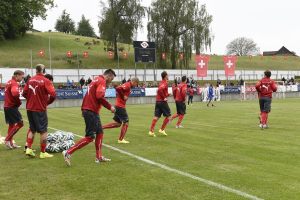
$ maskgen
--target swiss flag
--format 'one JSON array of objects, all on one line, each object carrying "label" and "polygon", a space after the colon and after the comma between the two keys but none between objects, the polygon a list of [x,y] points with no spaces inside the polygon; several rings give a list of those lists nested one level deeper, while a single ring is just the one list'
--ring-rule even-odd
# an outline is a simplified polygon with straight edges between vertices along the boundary
[{"label": "swiss flag", "polygon": [[67,51],[66,56],[69,58],[73,57],[72,56],[72,51]]},{"label": "swiss flag", "polygon": [[114,54],[112,51],[108,51],[108,56],[111,60],[113,58]]},{"label": "swiss flag", "polygon": [[161,56],[162,60],[166,60],[166,53],[163,52]]},{"label": "swiss flag", "polygon": [[45,50],[41,50],[38,52],[38,56],[43,57],[45,56]]},{"label": "swiss flag", "polygon": [[123,52],[123,58],[126,59],[128,58],[128,53],[127,52]]},{"label": "swiss flag", "polygon": [[184,53],[180,53],[179,58],[181,60],[185,59],[184,58]]},{"label": "swiss flag", "polygon": [[88,58],[89,55],[87,51],[85,51],[84,53],[83,51],[83,56],[84,58]]},{"label": "swiss flag", "polygon": [[226,77],[230,76],[234,76],[235,75],[235,71],[237,59],[237,56],[224,56],[223,58],[225,71],[225,75]]},{"label": "swiss flag", "polygon": [[209,60],[209,56],[205,55],[196,55],[195,58],[197,72],[197,76],[200,77],[207,77],[208,65]]}]

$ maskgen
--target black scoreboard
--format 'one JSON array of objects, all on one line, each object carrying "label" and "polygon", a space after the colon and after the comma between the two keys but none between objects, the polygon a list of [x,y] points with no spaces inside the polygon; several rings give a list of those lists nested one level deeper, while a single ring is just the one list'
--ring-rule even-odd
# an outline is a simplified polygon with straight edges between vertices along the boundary
[{"label": "black scoreboard", "polygon": [[151,63],[152,62],[153,64],[156,60],[156,53],[155,42],[138,41],[134,41],[133,43],[135,56],[135,62]]}]

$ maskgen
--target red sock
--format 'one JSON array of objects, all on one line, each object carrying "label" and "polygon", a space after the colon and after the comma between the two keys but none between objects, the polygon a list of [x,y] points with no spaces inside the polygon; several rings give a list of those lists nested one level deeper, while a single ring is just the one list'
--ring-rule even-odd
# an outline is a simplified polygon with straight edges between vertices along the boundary
[{"label": "red sock", "polygon": [[167,117],[166,117],[163,122],[162,127],[161,125],[161,130],[165,130],[166,127],[169,122],[169,118]]},{"label": "red sock", "polygon": [[31,138],[27,137],[27,147],[31,149],[32,147],[33,142],[33,138]]},{"label": "red sock", "polygon": [[102,147],[103,137],[103,133],[100,133],[96,135],[95,144],[96,154],[96,158],[99,159],[102,157]]},{"label": "red sock", "polygon": [[156,124],[158,120],[159,119],[154,118],[152,121],[152,123],[150,129],[151,132],[154,132],[154,129]]},{"label": "red sock", "polygon": [[179,115],[177,113],[173,115],[171,119],[172,120],[178,117]]},{"label": "red sock", "polygon": [[16,123],[18,124],[10,125],[9,124],[8,132],[7,136],[5,140],[8,141],[12,141],[13,137],[18,131],[20,129],[23,127],[23,123]]},{"label": "red sock", "polygon": [[77,142],[77,143],[68,150],[67,153],[70,154],[74,153],[75,151],[80,149],[93,141],[93,138],[91,137],[85,137],[81,139]]},{"label": "red sock", "polygon": [[113,122],[102,126],[102,129],[110,129],[120,127],[120,124],[115,123],[117,122]]},{"label": "red sock", "polygon": [[266,124],[268,124],[268,114],[270,113],[266,113]]},{"label": "red sock", "polygon": [[262,112],[261,116],[262,120],[261,120],[263,125],[267,124],[266,123],[267,117],[267,113],[266,112]]},{"label": "red sock", "polygon": [[179,115],[179,117],[178,121],[176,125],[178,126],[182,124],[181,123],[184,117],[184,115]]},{"label": "red sock", "polygon": [[46,147],[46,143],[41,143],[40,146],[42,154],[43,153],[45,153]]},{"label": "red sock", "polygon": [[119,138],[119,140],[123,140],[126,134],[128,128],[128,124],[126,123],[122,125],[121,132]]}]

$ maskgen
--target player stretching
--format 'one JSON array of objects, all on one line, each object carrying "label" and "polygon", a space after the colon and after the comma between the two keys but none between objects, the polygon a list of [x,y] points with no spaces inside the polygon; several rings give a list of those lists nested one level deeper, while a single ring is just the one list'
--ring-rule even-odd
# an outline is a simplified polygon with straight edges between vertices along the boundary
[{"label": "player stretching", "polygon": [[171,119],[171,112],[169,106],[167,102],[167,97],[169,96],[168,89],[168,75],[166,71],[163,71],[161,74],[162,80],[159,85],[157,92],[156,99],[156,103],[155,107],[154,118],[153,118],[149,133],[150,136],[155,137],[156,137],[154,130],[156,124],[158,120],[161,117],[162,113],[165,118],[161,127],[159,131],[162,135],[167,136],[165,129],[167,125]]},{"label": "player stretching", "polygon": [[62,152],[65,161],[68,166],[71,166],[71,155],[76,151],[82,148],[95,140],[96,159],[95,160],[96,164],[97,163],[109,161],[111,160],[102,156],[102,150],[103,132],[99,114],[102,105],[109,110],[114,113],[115,109],[105,98],[106,84],[111,83],[116,75],[112,69],[109,69],[104,72],[104,74],[96,77],[90,84],[87,92],[83,100],[82,107],[81,106],[82,113],[85,123],[85,133],[86,131],[85,137],[80,140],[73,146],[69,149]]},{"label": "player stretching", "polygon": [[41,64],[36,66],[36,75],[29,79],[24,88],[23,95],[27,101],[26,105],[28,120],[29,120],[30,130],[28,131],[27,144],[26,154],[30,157],[35,157],[35,153],[32,149],[32,146],[36,132],[40,134],[40,150],[41,148],[40,157],[41,159],[53,157],[53,155],[49,154],[44,150],[46,150],[48,121],[47,112],[47,106],[52,103],[56,97],[56,93],[53,85],[50,80],[44,77],[45,71],[45,66]]},{"label": "player stretching", "polygon": [[177,113],[172,116],[172,120],[178,117],[179,117],[178,122],[177,120],[176,128],[183,128],[182,124],[181,126],[182,119],[183,121],[184,116],[186,113],[186,103],[185,105],[187,90],[187,86],[186,82],[187,80],[186,76],[183,76],[181,82],[178,86],[175,101],[176,101],[176,105]]},{"label": "player stretching", "polygon": [[267,121],[268,123],[268,114],[271,110],[272,94],[272,93],[277,91],[277,87],[275,83],[271,78],[270,80],[271,75],[271,71],[267,70],[264,73],[265,77],[259,81],[256,85],[256,89],[258,93],[260,109],[261,113],[260,114],[260,123],[259,127],[262,129],[268,128]]},{"label": "player stretching", "polygon": [[9,125],[7,135],[5,139],[5,144],[8,149],[13,149],[21,147],[13,143],[13,138],[16,133],[23,127],[23,122],[21,114],[18,109],[21,104],[21,102],[19,96],[20,96],[19,83],[23,80],[24,76],[24,72],[19,70],[16,70],[13,75],[12,79],[7,82],[5,87],[4,108],[5,119],[7,124]]},{"label": "player stretching", "polygon": [[124,139],[128,128],[129,122],[128,113],[127,115],[126,106],[126,102],[131,92],[131,88],[137,87],[139,80],[138,78],[132,78],[131,81],[125,83],[117,87],[116,86],[116,90],[117,96],[116,94],[115,113],[113,119],[115,121],[108,124],[102,126],[102,129],[107,129],[120,127],[122,125],[121,131],[119,136],[118,143],[122,144],[126,144],[130,142]]}]

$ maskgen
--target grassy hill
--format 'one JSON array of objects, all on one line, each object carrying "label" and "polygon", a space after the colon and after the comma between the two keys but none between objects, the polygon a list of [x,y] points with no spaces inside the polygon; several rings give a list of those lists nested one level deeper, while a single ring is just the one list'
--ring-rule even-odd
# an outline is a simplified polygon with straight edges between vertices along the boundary
[{"label": "grassy hill", "polygon": [[[0,41],[0,67],[30,67],[31,63],[31,49],[33,53],[33,64],[42,63],[49,65],[49,36],[50,38],[51,46],[52,68],[78,68],[77,58],[76,56],[78,51],[80,63],[80,68],[107,68],[109,67],[116,68],[118,62],[108,58],[107,52],[104,50],[105,46],[104,41],[86,37],[82,37],[60,33],[31,33],[23,37],[16,40]],[[255,70],[268,68],[275,70],[300,70],[300,57],[282,57],[282,56],[274,58],[270,57],[254,57],[250,58],[245,56],[246,57],[239,57],[237,65],[237,69]],[[120,44],[129,54],[127,59],[120,58],[120,68],[134,68],[134,57],[132,45]],[[224,69],[222,56],[211,56],[209,67],[209,69]],[[69,60],[66,56],[67,51],[73,51],[73,58]],[[39,57],[38,53],[41,49],[45,49],[45,57]],[[89,51],[89,58],[83,58],[82,55],[84,51]],[[190,68],[194,69],[195,63],[193,58],[190,63]],[[143,68],[144,64],[138,64],[137,68]],[[92,45],[86,45],[86,43],[90,43]],[[79,41],[75,39],[79,37]]]}]

